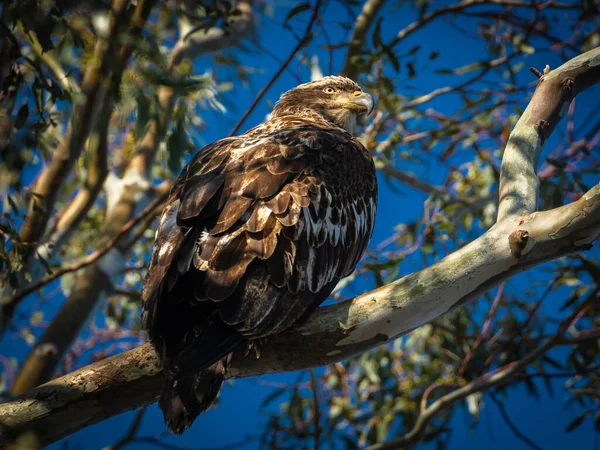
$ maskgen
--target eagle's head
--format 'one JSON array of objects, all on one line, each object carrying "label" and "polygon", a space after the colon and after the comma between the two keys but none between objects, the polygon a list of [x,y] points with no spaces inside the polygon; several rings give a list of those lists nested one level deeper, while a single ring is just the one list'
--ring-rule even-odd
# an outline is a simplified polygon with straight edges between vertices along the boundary
[{"label": "eagle's head", "polygon": [[291,114],[300,114],[307,110],[318,113],[331,122],[354,135],[356,128],[356,120],[358,115],[362,113],[369,113],[373,110],[374,104],[372,96],[362,91],[359,85],[350,79],[342,76],[328,76],[319,80],[306,83],[288,91],[281,96],[272,113],[273,118]]}]

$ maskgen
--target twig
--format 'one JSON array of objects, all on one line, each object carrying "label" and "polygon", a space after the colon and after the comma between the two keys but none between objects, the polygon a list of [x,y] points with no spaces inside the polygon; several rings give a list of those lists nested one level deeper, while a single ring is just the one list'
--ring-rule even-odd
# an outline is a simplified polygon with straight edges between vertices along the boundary
[{"label": "twig", "polygon": [[458,370],[458,375],[461,376],[463,375],[465,369],[483,340],[487,339],[487,335],[491,322],[491,321],[495,314],[503,294],[505,284],[503,283],[499,286],[491,308],[488,313],[481,331],[471,349],[469,353],[467,354]]},{"label": "twig", "polygon": [[501,415],[506,423],[513,432],[517,438],[523,441],[527,445],[531,448],[538,450],[543,450],[538,445],[520,431],[512,421],[506,411],[503,404],[496,397],[493,392],[489,394],[491,398],[498,408]]},{"label": "twig", "polygon": [[71,272],[77,271],[90,265],[110,251],[118,242],[125,235],[132,229],[146,218],[147,215],[151,213],[163,202],[167,199],[169,193],[164,193],[155,199],[136,217],[130,220],[120,229],[118,233],[106,242],[106,244],[78,262],[62,268],[54,273],[45,277],[24,289],[13,297],[8,305],[15,305],[25,297],[53,281]]},{"label": "twig", "polygon": [[107,450],[118,450],[123,448],[126,446],[135,442],[135,436],[141,425],[143,417],[146,411],[147,407],[145,406],[138,410],[132,423],[127,433],[115,444],[107,447]]},{"label": "twig", "polygon": [[468,8],[489,4],[493,5],[532,8],[550,7],[560,9],[574,9],[578,8],[578,4],[561,3],[550,0],[542,6],[538,6],[534,3],[528,1],[510,0],[466,0],[438,9],[426,14],[410,24],[399,32],[396,36],[388,45],[392,47],[396,45],[401,41],[418,29],[439,17],[448,14],[453,14],[464,10]]},{"label": "twig", "polygon": [[313,369],[308,370],[310,374],[312,397],[313,395],[313,414],[314,436],[314,450],[319,450],[319,443],[321,430],[320,425],[320,413],[318,395],[318,387],[316,377]]},{"label": "twig", "polygon": [[577,309],[561,323],[556,335],[551,337],[542,345],[538,347],[517,361],[511,363],[495,371],[489,373],[439,398],[429,406],[422,410],[415,424],[409,433],[387,442],[373,445],[366,450],[395,450],[407,447],[417,442],[424,434],[431,420],[440,412],[458,401],[478,392],[502,385],[521,372],[544,355],[551,349],[560,343],[567,331],[581,310]]},{"label": "twig", "polygon": [[322,0],[317,0],[312,12],[310,20],[307,26],[303,37],[299,41],[287,58],[269,81],[257,95],[250,106],[234,127],[229,134],[229,136],[235,135],[266,93],[287,67],[298,51],[308,43],[312,39],[311,30],[319,12],[320,7]]}]

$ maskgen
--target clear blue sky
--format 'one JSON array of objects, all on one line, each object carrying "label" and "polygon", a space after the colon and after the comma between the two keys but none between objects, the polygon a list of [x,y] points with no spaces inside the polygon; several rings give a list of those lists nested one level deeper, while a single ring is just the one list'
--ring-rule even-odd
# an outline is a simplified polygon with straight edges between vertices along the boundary
[{"label": "clear blue sky", "polygon": [[[296,373],[237,380],[223,388],[220,406],[197,418],[192,429],[177,438],[169,438],[167,442],[180,446],[205,449],[243,440],[246,435],[259,435],[266,419],[258,413],[260,403],[271,390],[264,382],[294,383],[298,377]],[[564,403],[566,396],[561,380],[554,383],[556,395],[552,400],[542,394],[542,401],[537,401],[521,388],[513,389],[505,405],[514,422],[544,449],[561,449],[569,447],[584,449],[595,449],[591,420],[569,435],[563,431],[569,417],[574,417],[574,410],[565,410]],[[433,68],[449,68],[458,67],[483,58],[485,50],[480,42],[467,38],[441,20],[427,28],[427,33],[417,33],[396,50],[404,54],[415,45],[421,45],[429,51],[437,50],[441,53],[431,70],[420,70],[417,78],[409,81],[404,79],[405,70],[397,80],[398,89],[408,95],[427,92],[445,85],[447,78],[433,73]],[[517,439],[499,416],[495,405],[488,403],[483,410],[479,425],[473,428],[471,416],[462,407],[454,416],[450,425],[453,429],[450,449],[487,449],[524,448],[523,443]],[[250,87],[236,88],[235,105],[227,102],[228,111],[225,115],[206,113],[203,118],[209,123],[207,129],[201,133],[202,144],[208,143],[227,135],[258,91],[279,67],[279,63],[248,43],[251,53],[237,53],[243,64],[263,69],[261,73],[252,76]],[[380,203],[372,246],[389,235],[393,226],[399,223],[412,221],[422,214],[424,195],[403,187],[401,197],[381,182]],[[71,436],[69,448],[86,450],[97,449],[116,442],[127,430],[133,417],[133,412],[110,419]],[[259,29],[261,44],[284,60],[296,41],[290,32],[282,30],[280,24],[294,2],[280,2],[275,9],[275,18],[262,20]],[[275,84],[241,129],[245,130],[261,122],[269,110],[267,102],[274,102],[282,92],[297,85],[297,80],[287,71]],[[404,7],[386,15],[381,27],[384,41],[392,37],[396,31],[410,22],[415,15],[410,8]],[[161,413],[155,404],[147,411],[139,436],[157,435],[165,430]],[[547,63],[556,68],[558,60],[555,56],[536,54],[527,57],[526,65],[542,69]],[[324,18],[326,23],[339,21],[349,23],[345,9],[333,2]],[[13,354],[16,347],[24,357],[26,347],[17,339],[5,339],[0,345],[0,354]],[[520,289],[541,273],[537,271],[517,277],[512,284],[510,289]],[[296,73],[300,70],[302,81],[309,81],[309,72],[295,60],[290,66],[290,71]],[[427,174],[428,179],[439,182],[446,176],[442,169],[430,168]],[[324,74],[329,74],[327,53],[321,50],[318,54]],[[434,106],[442,110],[451,106],[452,96],[444,96]],[[208,57],[197,62],[198,73],[211,68],[212,63]],[[335,52],[333,74],[341,68],[343,52]],[[521,85],[532,82],[532,75],[524,70],[518,77]],[[331,27],[331,39],[334,43],[342,36],[341,27]],[[249,440],[246,445],[232,448],[258,449],[258,440]],[[307,15],[294,23],[303,31],[307,19]],[[560,304],[561,297],[557,296],[545,304]],[[145,445],[135,445],[127,448],[136,449],[150,448]],[[61,449],[61,442],[49,447],[56,450]],[[423,444],[422,448],[434,448]],[[317,37],[322,44],[322,36]]]}]

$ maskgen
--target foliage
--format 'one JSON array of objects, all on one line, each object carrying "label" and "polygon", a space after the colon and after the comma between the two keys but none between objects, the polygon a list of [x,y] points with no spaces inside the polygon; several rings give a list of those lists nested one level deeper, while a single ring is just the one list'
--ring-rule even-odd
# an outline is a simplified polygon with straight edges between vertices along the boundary
[{"label": "foliage", "polygon": [[[242,113],[231,107],[248,84],[259,87],[267,80],[251,63],[254,53],[273,55],[258,26],[240,46],[212,53],[210,58],[175,60],[174,51],[188,36],[217,28],[231,34],[242,14],[237,4],[217,0],[195,8],[195,2],[156,2],[142,30],[136,32],[133,19],[143,1],[133,2],[114,18],[118,31],[106,36],[107,1],[48,0],[6,3],[1,7],[0,56],[6,63],[0,69],[0,187],[3,193],[0,222],[0,269],[4,302],[52,272],[81,260],[113,239],[121,263],[106,273],[112,284],[95,303],[101,311],[68,350],[58,349],[64,371],[141,343],[139,320],[139,291],[153,237],[154,219],[160,207],[148,212],[131,231],[119,237],[118,231],[167,190],[186,160],[199,148],[217,115]],[[503,147],[531,92],[535,78],[525,70],[533,54],[559,63],[600,44],[599,15],[579,1],[535,3],[505,1],[444,3],[429,1],[373,2],[383,9],[364,23],[356,19],[364,5],[360,2],[320,1],[319,17],[298,61],[298,73],[339,72],[338,62],[380,100],[374,115],[361,126],[361,138],[372,151],[386,195],[381,210],[394,207],[386,202],[409,200],[423,211],[411,221],[387,227],[372,245],[356,273],[334,293],[339,301],[431,264],[479,235],[496,221],[498,180]],[[303,376],[297,384],[275,390],[263,403],[267,421],[261,442],[268,448],[367,447],[409,433],[425,406],[453,390],[522,359],[556,333],[560,321],[578,311],[575,327],[581,336],[542,356],[507,384],[470,395],[465,403],[451,403],[431,420],[418,441],[434,441],[444,449],[453,430],[448,425],[457,408],[466,408],[475,424],[483,410],[523,385],[532,397],[554,396],[557,378],[578,408],[564,425],[567,432],[592,419],[600,433],[599,321],[600,264],[597,250],[549,263],[525,281],[532,287],[519,291],[510,282],[475,305],[462,307],[396,341],[348,361]],[[569,110],[559,139],[552,141],[539,170],[541,209],[550,209],[574,200],[598,181],[600,121],[584,100]],[[70,126],[81,126],[70,114],[92,97],[80,87],[89,67],[102,71],[105,64],[104,90],[90,107],[90,125],[81,148],[70,148],[75,161],[54,187],[58,195],[39,241],[23,241],[20,229],[35,213],[36,182],[50,165]],[[254,6],[255,21],[275,21],[300,39],[314,5],[306,2],[281,10],[269,1]],[[51,320],[44,305],[21,302],[7,334],[22,336],[30,345]],[[463,35],[479,53],[456,68],[446,46],[426,37],[440,26]],[[43,302],[58,305],[77,291],[77,280],[93,275],[82,267],[37,290]],[[351,33],[360,25],[370,30],[355,54],[346,53]],[[126,50],[132,53],[120,69],[115,58],[101,59],[103,45],[115,55]],[[76,195],[90,191],[85,208],[77,209]],[[401,25],[385,17],[399,11],[407,14]],[[104,255],[91,263],[106,270]],[[4,383],[9,389],[13,381],[5,370]],[[127,200],[135,205],[123,213]]]}]

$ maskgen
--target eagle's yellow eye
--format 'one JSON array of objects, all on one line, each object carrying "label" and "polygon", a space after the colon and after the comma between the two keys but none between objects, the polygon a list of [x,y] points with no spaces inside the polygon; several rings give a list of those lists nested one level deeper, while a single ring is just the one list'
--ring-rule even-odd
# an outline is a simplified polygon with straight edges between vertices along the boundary
[{"label": "eagle's yellow eye", "polygon": [[336,90],[330,87],[327,87],[323,89],[324,92],[328,94],[333,94],[335,91]]}]

